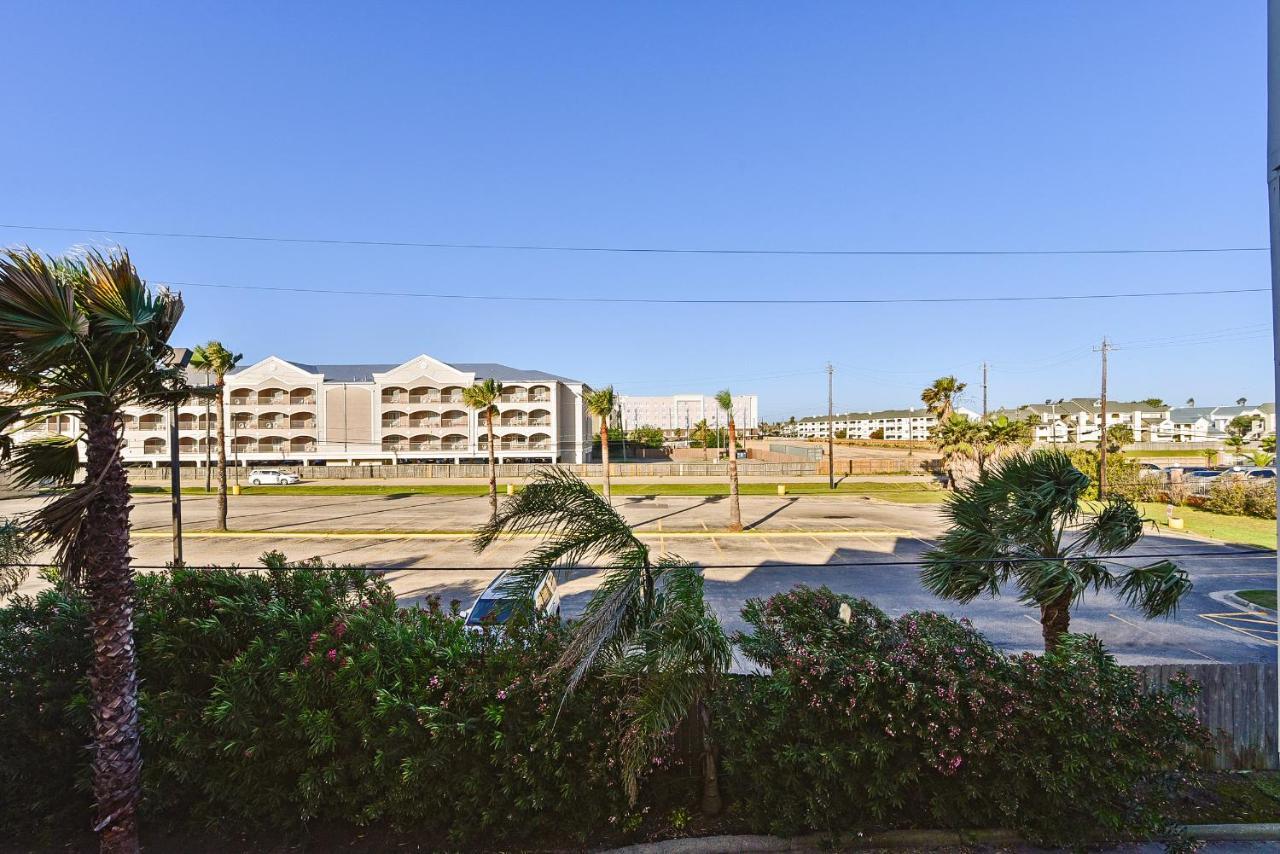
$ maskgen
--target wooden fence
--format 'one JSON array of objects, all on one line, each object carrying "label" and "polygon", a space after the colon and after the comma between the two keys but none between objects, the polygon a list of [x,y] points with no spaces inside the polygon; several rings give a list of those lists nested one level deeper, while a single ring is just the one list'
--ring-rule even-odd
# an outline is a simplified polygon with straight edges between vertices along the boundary
[{"label": "wooden fence", "polygon": [[1211,749],[1204,759],[1205,767],[1228,770],[1280,770],[1280,756],[1277,681],[1277,665],[1273,663],[1245,663],[1223,664],[1204,663],[1200,664],[1169,664],[1133,666],[1140,679],[1149,690],[1159,690],[1181,671],[1201,685],[1201,692],[1196,705],[1197,716],[1210,730],[1213,740]]},{"label": "wooden fence", "polygon": [[[263,465],[242,467],[245,471],[257,467],[295,472],[305,480],[328,479],[351,480],[380,479],[439,479],[462,478],[487,479],[489,472],[486,464],[432,464],[300,466]],[[611,463],[610,472],[613,477],[656,478],[686,476],[728,478],[728,462]],[[814,475],[818,473],[813,462],[773,462],[739,461],[738,470],[742,477],[784,477]],[[504,479],[522,479],[547,465],[510,463],[497,466],[497,477]],[[129,469],[130,478],[135,481],[158,480],[168,482],[169,468],[139,468]],[[602,477],[602,464],[590,464],[562,464],[557,467],[584,477]],[[180,471],[184,480],[204,481],[204,469],[185,467]],[[870,473],[892,473],[898,469],[890,466],[885,470]]]}]

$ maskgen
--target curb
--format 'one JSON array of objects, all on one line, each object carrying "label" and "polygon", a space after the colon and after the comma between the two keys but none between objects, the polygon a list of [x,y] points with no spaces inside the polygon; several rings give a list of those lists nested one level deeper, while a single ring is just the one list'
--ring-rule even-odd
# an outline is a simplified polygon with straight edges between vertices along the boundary
[{"label": "curb", "polygon": [[1255,613],[1260,612],[1267,614],[1275,614],[1277,611],[1247,601],[1236,595],[1235,592],[1225,592],[1222,596],[1222,601],[1233,606],[1242,611]]},{"label": "curb", "polygon": [[[868,834],[852,833],[836,835],[812,834],[790,838],[762,835],[731,835],[675,839],[644,843],[608,850],[603,854],[732,854],[736,852],[753,852],[757,854],[770,854],[786,852],[830,852],[833,840],[839,850],[897,849],[916,849],[952,846],[991,845],[1031,845],[1016,833],[1008,830],[987,829],[970,831],[900,830]],[[1208,842],[1243,841],[1280,841],[1280,823],[1188,825],[1181,828],[1190,839]]]}]

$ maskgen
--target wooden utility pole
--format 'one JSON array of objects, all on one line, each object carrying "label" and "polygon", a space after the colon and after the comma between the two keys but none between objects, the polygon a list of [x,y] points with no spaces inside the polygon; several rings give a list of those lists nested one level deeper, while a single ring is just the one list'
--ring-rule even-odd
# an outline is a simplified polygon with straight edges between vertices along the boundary
[{"label": "wooden utility pole", "polygon": [[1099,464],[1098,483],[1099,499],[1105,498],[1107,487],[1107,414],[1108,351],[1112,348],[1105,335],[1097,352],[1101,352],[1101,380],[1100,413]]},{"label": "wooden utility pole", "polygon": [[982,418],[984,422],[987,420],[988,414],[988,364],[984,361],[982,364]]},{"label": "wooden utility pole", "polygon": [[834,420],[833,397],[833,365],[829,362],[826,367],[828,378],[828,450],[829,472],[829,488],[835,490],[834,461]]}]

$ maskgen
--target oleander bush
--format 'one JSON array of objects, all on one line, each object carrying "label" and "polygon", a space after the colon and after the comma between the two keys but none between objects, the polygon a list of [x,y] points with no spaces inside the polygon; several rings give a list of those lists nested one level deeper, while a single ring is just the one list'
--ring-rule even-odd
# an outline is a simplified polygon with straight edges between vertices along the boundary
[{"label": "oleander bush", "polygon": [[1232,476],[1222,476],[1214,479],[1210,486],[1208,495],[1203,504],[1204,509],[1230,515],[1245,515],[1276,519],[1276,484],[1274,479],[1254,479]]},{"label": "oleander bush", "polygon": [[[562,651],[568,631],[556,625],[514,625],[504,633],[472,634],[436,602],[405,610],[378,576],[363,570],[279,564],[259,572],[181,570],[139,577],[136,618],[144,737],[144,828],[260,828],[272,834],[320,826],[396,828],[436,848],[566,847],[634,832],[648,806],[681,817],[698,808],[696,776],[661,770],[681,761],[675,737],[654,760],[639,804],[629,805],[620,783],[617,744],[624,731],[615,677],[590,677],[562,704],[561,684],[535,680]],[[1075,840],[1085,831],[1124,836],[1160,830],[1169,769],[1190,769],[1204,732],[1179,703],[1185,689],[1151,697],[1091,639],[1071,636],[1047,658],[1003,656],[967,624],[924,612],[891,619],[867,602],[800,586],[743,609],[753,633],[735,637],[744,655],[767,668],[768,675],[726,679],[709,703],[731,823],[774,832],[911,827],[1007,826],[1047,841]],[[60,844],[89,825],[86,607],[80,594],[55,587],[0,607],[0,838]]]},{"label": "oleander bush", "polygon": [[739,677],[719,696],[715,708],[727,793],[755,829],[774,833],[890,827],[1011,827],[1047,843],[1078,839],[1081,832],[1100,832],[1119,838],[1159,832],[1168,803],[1168,771],[1189,769],[1206,735],[1184,704],[1192,688],[1180,685],[1167,695],[1150,695],[1091,638],[1070,635],[1053,655],[1009,657],[1000,653],[965,622],[930,613],[910,613],[892,620],[867,601],[836,595],[829,590],[799,587],[765,601],[751,600],[742,613],[753,631],[734,636],[744,655],[770,671],[770,678]]},{"label": "oleander bush", "polygon": [[[387,586],[363,570],[291,566],[257,573],[182,570],[138,577],[137,636],[141,669],[144,742],[144,818],[154,822],[189,821],[285,830],[313,822],[359,825],[382,822],[457,846],[482,840],[530,839],[544,833],[580,840],[629,812],[613,765],[617,721],[613,693],[590,679],[562,706],[559,686],[530,680],[557,657],[566,633],[560,626],[514,626],[506,635],[470,633],[439,607],[400,609]],[[89,818],[86,685],[85,604],[78,594],[51,589],[0,609],[0,784],[0,831],[22,839],[42,830],[84,828]]]}]

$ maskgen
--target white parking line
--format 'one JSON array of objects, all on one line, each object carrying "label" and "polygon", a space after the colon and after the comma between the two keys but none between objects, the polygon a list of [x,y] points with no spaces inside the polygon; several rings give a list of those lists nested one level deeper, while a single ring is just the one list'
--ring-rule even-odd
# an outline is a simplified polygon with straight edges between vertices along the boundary
[{"label": "white parking line", "polygon": [[[1118,616],[1113,613],[1109,613],[1108,616],[1124,624],[1159,638],[1160,634],[1151,630],[1146,627]],[[1222,663],[1220,661],[1193,649],[1183,647],[1184,650],[1214,663]]]}]

